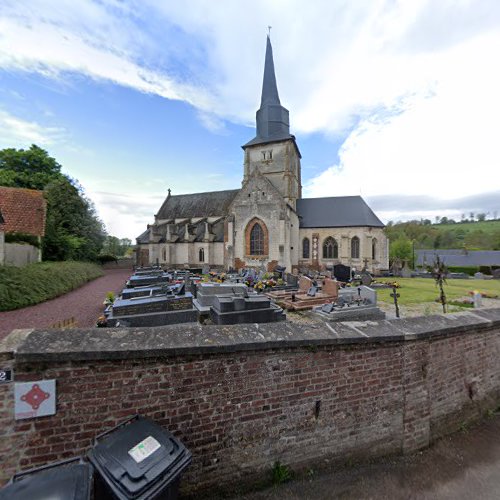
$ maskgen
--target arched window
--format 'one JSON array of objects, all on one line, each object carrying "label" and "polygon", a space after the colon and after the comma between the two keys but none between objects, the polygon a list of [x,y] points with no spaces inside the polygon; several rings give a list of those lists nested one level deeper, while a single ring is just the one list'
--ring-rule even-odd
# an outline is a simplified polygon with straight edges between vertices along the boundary
[{"label": "arched window", "polygon": [[303,249],[302,256],[304,259],[308,259],[310,256],[310,242],[309,238],[304,238],[303,240],[303,244],[302,251]]},{"label": "arched window", "polygon": [[204,248],[200,248],[199,251],[199,262],[204,262],[205,260],[205,255]]},{"label": "arched window", "polygon": [[376,260],[377,258],[377,241],[374,237],[372,240],[372,260]]},{"label": "arched window", "polygon": [[255,223],[252,228],[250,234],[250,255],[264,255],[264,231],[259,223]]},{"label": "arched window", "polygon": [[359,259],[360,257],[360,242],[359,238],[356,236],[352,238],[351,243],[351,258]]},{"label": "arched window", "polygon": [[324,240],[323,247],[323,259],[337,259],[338,257],[338,245],[335,239],[331,237],[329,237]]},{"label": "arched window", "polygon": [[166,262],[166,248],[163,248],[162,253],[163,261]]}]

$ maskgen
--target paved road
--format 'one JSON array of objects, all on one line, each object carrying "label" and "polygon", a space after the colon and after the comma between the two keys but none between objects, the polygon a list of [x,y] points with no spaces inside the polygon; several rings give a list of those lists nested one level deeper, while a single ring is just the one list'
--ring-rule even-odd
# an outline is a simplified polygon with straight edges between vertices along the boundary
[{"label": "paved road", "polygon": [[120,269],[118,270],[105,270],[105,275],[82,286],[66,294],[51,300],[32,306],[12,311],[0,312],[0,340],[14,329],[19,328],[49,327],[60,321],[75,317],[77,327],[89,327],[94,325],[103,308],[102,303],[108,291],[121,291],[127,278],[134,272],[128,269]]},{"label": "paved road", "polygon": [[294,481],[265,491],[236,497],[240,500],[304,500],[357,499],[468,500],[500,500],[500,414],[497,413],[479,426],[443,439],[429,449],[414,456],[377,462],[376,464],[354,467],[301,480]]}]

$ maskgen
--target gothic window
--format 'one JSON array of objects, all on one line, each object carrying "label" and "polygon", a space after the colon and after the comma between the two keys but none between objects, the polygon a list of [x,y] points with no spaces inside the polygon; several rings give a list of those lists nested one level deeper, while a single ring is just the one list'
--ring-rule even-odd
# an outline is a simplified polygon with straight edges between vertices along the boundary
[{"label": "gothic window", "polygon": [[302,257],[307,260],[310,256],[310,242],[309,238],[304,238],[303,240],[303,244],[302,251],[303,249],[302,255],[303,253]]},{"label": "gothic window", "polygon": [[204,262],[205,260],[205,255],[204,248],[200,248],[199,251],[199,262]]},{"label": "gothic window", "polygon": [[262,228],[259,223],[255,223],[251,230],[250,235],[250,255],[264,255],[264,233]]},{"label": "gothic window", "polygon": [[329,238],[326,238],[323,244],[323,259],[337,259],[338,257],[338,245],[335,239],[331,237],[327,237]]},{"label": "gothic window", "polygon": [[373,237],[372,244],[372,260],[376,260],[377,258],[377,240],[374,238]]},{"label": "gothic window", "polygon": [[351,258],[359,259],[360,257],[360,242],[359,238],[356,236],[352,238],[351,243]]}]

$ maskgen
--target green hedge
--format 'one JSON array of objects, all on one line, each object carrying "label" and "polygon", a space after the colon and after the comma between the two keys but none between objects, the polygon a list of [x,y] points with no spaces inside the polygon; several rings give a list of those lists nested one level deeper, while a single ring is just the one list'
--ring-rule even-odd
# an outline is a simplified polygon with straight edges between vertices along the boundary
[{"label": "green hedge", "polygon": [[58,296],[74,289],[91,280],[103,275],[100,266],[91,263],[66,261],[67,262],[47,262],[31,264],[24,267],[0,266],[0,311],[12,310],[36,304]]},{"label": "green hedge", "polygon": [[475,273],[479,272],[479,266],[468,266],[470,267],[462,266],[448,266],[447,269],[449,272],[460,273],[465,273],[469,275],[469,276],[473,276]]}]

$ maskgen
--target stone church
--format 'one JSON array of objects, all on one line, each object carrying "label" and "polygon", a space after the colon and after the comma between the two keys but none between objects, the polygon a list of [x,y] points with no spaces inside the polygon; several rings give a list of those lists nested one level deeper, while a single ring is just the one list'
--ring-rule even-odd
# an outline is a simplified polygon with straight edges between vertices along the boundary
[{"label": "stone church", "polygon": [[172,195],[170,189],[152,224],[137,239],[137,264],[142,265],[157,263],[171,267],[200,267],[207,264],[212,268],[238,269],[252,267],[270,270],[279,265],[289,270],[321,269],[340,263],[359,269],[366,268],[371,271],[388,268],[388,241],[383,231],[384,225],[360,196],[313,198],[302,198],[301,173],[301,156],[296,139],[289,131],[289,111],[281,105],[277,87],[271,42],[268,35],[267,41],[261,103],[256,115],[256,136],[244,145],[244,174],[241,189],[179,195]]}]

